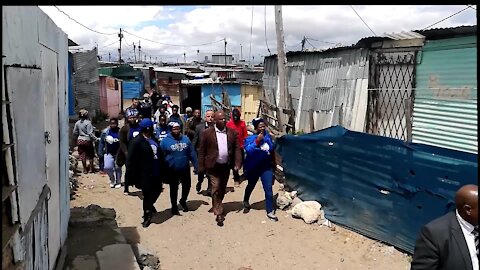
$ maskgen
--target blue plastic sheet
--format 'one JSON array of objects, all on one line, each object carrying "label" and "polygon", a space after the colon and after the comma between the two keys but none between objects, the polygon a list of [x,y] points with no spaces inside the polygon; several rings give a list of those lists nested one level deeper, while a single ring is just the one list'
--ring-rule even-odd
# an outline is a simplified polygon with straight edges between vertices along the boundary
[{"label": "blue plastic sheet", "polygon": [[400,140],[350,131],[340,126],[336,126],[316,132],[300,136],[288,135],[278,138],[278,151],[281,156],[287,184],[297,191],[301,200],[315,200],[321,203],[327,219],[372,238],[388,243],[407,252],[413,253],[416,238],[422,226],[434,219],[454,209],[454,196],[458,188],[466,184],[478,184],[478,155],[426,145],[404,142]]}]

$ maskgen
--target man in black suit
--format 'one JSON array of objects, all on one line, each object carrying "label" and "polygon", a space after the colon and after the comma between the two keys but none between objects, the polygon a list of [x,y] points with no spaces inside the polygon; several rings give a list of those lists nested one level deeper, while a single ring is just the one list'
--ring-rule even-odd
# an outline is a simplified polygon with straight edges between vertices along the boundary
[{"label": "man in black suit", "polygon": [[423,227],[416,242],[413,258],[411,265],[411,270],[478,270],[478,256],[479,252],[478,239],[478,185],[465,185],[458,190],[455,197],[456,211],[447,214],[439,218],[434,220]]},{"label": "man in black suit", "polygon": [[[200,147],[200,143],[201,135],[206,128],[213,127],[214,125],[214,112],[211,110],[207,110],[205,113],[205,122],[200,123],[196,126],[195,131],[194,137],[192,143],[192,144],[195,148],[197,155]],[[196,190],[198,194],[201,192],[201,187],[206,174],[203,173],[198,173],[198,181],[196,185]],[[208,185],[207,183],[207,196],[211,196],[211,185],[210,181],[207,176]]]}]

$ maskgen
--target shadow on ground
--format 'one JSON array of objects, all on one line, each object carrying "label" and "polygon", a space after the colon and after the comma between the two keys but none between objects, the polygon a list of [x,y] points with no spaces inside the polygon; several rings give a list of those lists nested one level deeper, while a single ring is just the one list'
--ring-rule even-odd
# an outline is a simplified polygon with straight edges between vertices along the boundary
[{"label": "shadow on ground", "polygon": [[[116,213],[114,209],[110,208],[103,208],[97,205],[90,205],[87,207],[76,207],[71,209],[71,214],[69,223],[68,236],[66,243],[67,249],[67,254],[63,269],[76,270],[90,269],[95,270],[111,269],[116,260],[115,257],[122,257],[122,269],[129,270],[133,270],[140,269],[138,262],[140,257],[139,256],[137,245],[140,241],[140,235],[135,227],[119,227],[115,219]],[[151,263],[159,258],[152,255]],[[116,254],[117,251],[126,250],[123,254]],[[159,269],[159,263],[157,267],[151,269]],[[127,256],[129,251],[131,256]],[[137,253],[134,252],[137,248]]]}]

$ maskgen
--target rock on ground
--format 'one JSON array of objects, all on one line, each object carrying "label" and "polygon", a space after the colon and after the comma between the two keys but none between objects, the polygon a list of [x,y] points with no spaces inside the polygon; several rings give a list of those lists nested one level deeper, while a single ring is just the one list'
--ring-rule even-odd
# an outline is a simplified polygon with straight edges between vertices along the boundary
[{"label": "rock on ground", "polygon": [[160,261],[158,257],[151,252],[146,249],[141,245],[137,244],[133,246],[133,250],[136,257],[138,263],[143,270],[148,269],[150,269],[155,270],[160,269]]},{"label": "rock on ground", "polygon": [[277,198],[277,205],[279,209],[283,210],[290,206],[295,198],[296,198],[297,193],[296,191],[290,192],[285,191],[283,192],[279,192],[279,194]]},{"label": "rock on ground", "polygon": [[91,226],[100,225],[116,225],[115,216],[116,218],[116,213],[114,209],[110,208],[101,208],[100,206],[93,204],[88,205],[90,206],[84,207],[77,207],[71,208],[70,219],[69,224],[72,226],[78,226],[87,225]]},{"label": "rock on ground", "polygon": [[292,216],[294,217],[301,218],[306,222],[304,223],[310,224],[315,222],[320,218],[321,214],[321,204],[315,201],[306,201],[296,205],[292,210]]}]

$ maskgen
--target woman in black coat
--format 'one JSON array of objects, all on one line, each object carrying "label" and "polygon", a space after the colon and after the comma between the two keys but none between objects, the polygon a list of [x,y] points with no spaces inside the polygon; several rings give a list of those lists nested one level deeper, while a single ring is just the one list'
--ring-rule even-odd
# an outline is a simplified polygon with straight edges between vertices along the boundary
[{"label": "woman in black coat", "polygon": [[140,121],[141,133],[130,142],[128,148],[126,177],[131,180],[130,184],[134,185],[138,188],[142,190],[143,196],[143,209],[144,213],[142,227],[149,227],[153,213],[156,212],[154,205],[162,190],[162,184],[165,180],[163,176],[166,172],[165,159],[163,153],[160,148],[158,140],[153,135],[153,122],[147,118]]}]

